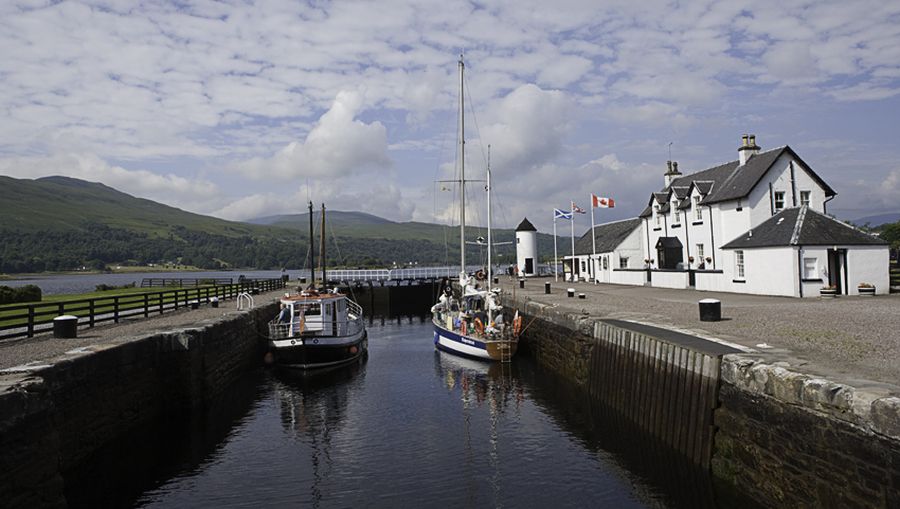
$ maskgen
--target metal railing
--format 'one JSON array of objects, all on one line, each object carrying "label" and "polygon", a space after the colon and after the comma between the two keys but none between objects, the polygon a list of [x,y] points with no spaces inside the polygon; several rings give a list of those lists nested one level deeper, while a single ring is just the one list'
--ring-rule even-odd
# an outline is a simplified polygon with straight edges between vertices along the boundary
[{"label": "metal railing", "polygon": [[32,337],[38,333],[51,331],[54,318],[61,315],[73,315],[78,317],[78,325],[92,327],[99,323],[110,322],[118,323],[123,318],[146,318],[153,314],[160,314],[197,304],[233,298],[244,292],[256,293],[285,288],[285,281],[278,279],[247,280],[231,284],[167,290],[155,292],[124,294],[110,296],[41,303],[0,306],[0,340],[21,337]]},{"label": "metal railing", "polygon": [[450,268],[424,268],[402,269],[371,269],[349,270],[331,270],[327,272],[329,281],[392,281],[426,279],[437,279],[445,277],[450,277],[452,272]]},{"label": "metal railing", "polygon": [[202,286],[207,285],[220,286],[232,284],[233,278],[143,278],[141,284],[141,288],[166,287],[171,287]]}]

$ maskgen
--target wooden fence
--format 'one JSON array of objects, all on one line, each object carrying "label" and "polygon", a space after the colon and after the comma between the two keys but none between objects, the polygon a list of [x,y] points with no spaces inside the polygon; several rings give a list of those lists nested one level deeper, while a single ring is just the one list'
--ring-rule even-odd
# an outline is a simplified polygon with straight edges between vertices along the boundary
[{"label": "wooden fence", "polygon": [[0,307],[0,340],[21,337],[32,337],[37,333],[52,331],[54,318],[61,315],[73,315],[78,317],[78,325],[92,327],[96,324],[111,321],[117,324],[120,319],[146,317],[191,306],[193,302],[206,304],[213,299],[223,300],[238,297],[242,292],[259,293],[284,288],[286,284],[282,278],[276,279],[244,280],[239,283],[167,290],[155,292],[140,293],[43,303],[13,305]]}]

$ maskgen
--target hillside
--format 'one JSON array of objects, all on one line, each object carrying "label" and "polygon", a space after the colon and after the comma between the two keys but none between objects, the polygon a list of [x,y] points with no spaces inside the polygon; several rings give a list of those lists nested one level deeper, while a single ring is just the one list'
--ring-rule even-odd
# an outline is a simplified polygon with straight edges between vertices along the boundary
[{"label": "hillside", "polygon": [[[12,273],[69,270],[84,267],[101,269],[107,265],[146,265],[152,263],[175,263],[203,268],[301,268],[308,264],[308,214],[263,217],[251,223],[232,222],[192,213],[120,192],[105,185],[64,177],[51,177],[34,180],[0,177],[0,214],[5,220],[0,223],[0,272]],[[421,265],[454,263],[458,258],[458,229],[420,222],[395,222],[365,213],[329,211],[327,252],[329,265],[381,267],[412,261]],[[552,235],[538,234],[539,253],[547,257],[552,251]],[[515,246],[508,245],[497,250],[497,263],[511,263]],[[495,242],[511,241],[515,238],[512,230],[495,231]],[[484,254],[482,248],[471,246],[469,252],[473,264]],[[473,239],[486,234],[483,229],[469,228],[466,237]],[[314,228],[319,229],[318,213]]]},{"label": "hillside", "polygon": [[0,222],[0,230],[35,231],[85,231],[98,223],[113,229],[121,229],[156,236],[169,235],[172,226],[181,226],[189,230],[227,236],[279,234],[269,227],[229,221],[188,212],[152,201],[131,196],[104,185],[67,177],[56,176],[29,180],[0,176],[0,215],[5,221]]}]

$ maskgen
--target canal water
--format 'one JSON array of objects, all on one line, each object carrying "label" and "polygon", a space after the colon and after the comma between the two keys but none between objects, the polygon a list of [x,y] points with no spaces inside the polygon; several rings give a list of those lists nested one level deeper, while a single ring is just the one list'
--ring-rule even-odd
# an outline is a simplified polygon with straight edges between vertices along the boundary
[{"label": "canal water", "polygon": [[67,497],[72,507],[220,508],[261,507],[713,507],[706,479],[645,437],[636,436],[610,413],[595,407],[553,376],[542,372],[523,355],[507,366],[463,359],[433,350],[431,323],[419,317],[376,320],[369,325],[369,360],[325,375],[303,377],[264,368],[249,375],[229,391],[229,397],[197,415],[166,419],[106,448],[66,478]]}]

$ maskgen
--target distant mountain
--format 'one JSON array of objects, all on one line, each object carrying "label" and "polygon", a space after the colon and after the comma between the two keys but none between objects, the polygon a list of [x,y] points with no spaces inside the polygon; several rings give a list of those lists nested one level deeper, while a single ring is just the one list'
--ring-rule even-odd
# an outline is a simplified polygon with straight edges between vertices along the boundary
[{"label": "distant mountain", "polygon": [[[350,212],[331,210],[326,209],[327,221],[336,229],[349,227],[379,225],[386,224],[397,224],[391,221],[371,214],[360,212]],[[293,229],[297,229],[308,228],[309,220],[309,213],[300,213],[302,214],[280,215],[268,216],[249,220],[245,222],[252,224],[289,227]],[[319,210],[314,210],[314,220],[319,217]]]},{"label": "distant mountain", "polygon": [[33,180],[0,176],[0,217],[5,218],[0,223],[0,230],[33,231],[87,231],[99,224],[112,228],[144,233],[156,237],[170,234],[172,226],[181,226],[189,230],[233,237],[244,235],[272,235],[278,233],[271,228],[224,220],[192,213],[145,199],[138,198],[116,190],[105,185],[62,176],[45,177]]},{"label": "distant mountain", "polygon": [[[0,177],[0,271],[9,273],[70,270],[84,266],[100,269],[108,264],[174,263],[202,268],[300,268],[309,264],[308,214],[273,216],[253,220],[254,224],[228,221],[192,213],[126,194],[104,185],[66,177],[50,177],[31,180]],[[458,228],[419,222],[396,222],[361,212],[328,211],[327,252],[329,265],[377,267],[412,261],[421,265],[452,264],[458,260]],[[510,242],[495,252],[497,264],[511,263],[514,257],[514,230],[495,230],[495,242]],[[552,251],[553,240],[551,235],[538,234],[538,252],[547,257]],[[468,250],[472,264],[485,254],[482,247],[470,246]],[[467,228],[467,237],[473,240],[487,234],[483,228]],[[316,212],[315,230],[320,228]]]},{"label": "distant mountain", "polygon": [[872,228],[874,228],[886,224],[900,221],[900,213],[890,213],[886,214],[883,214],[863,217],[858,219],[852,220],[852,223],[856,225],[863,226],[867,225]]}]

